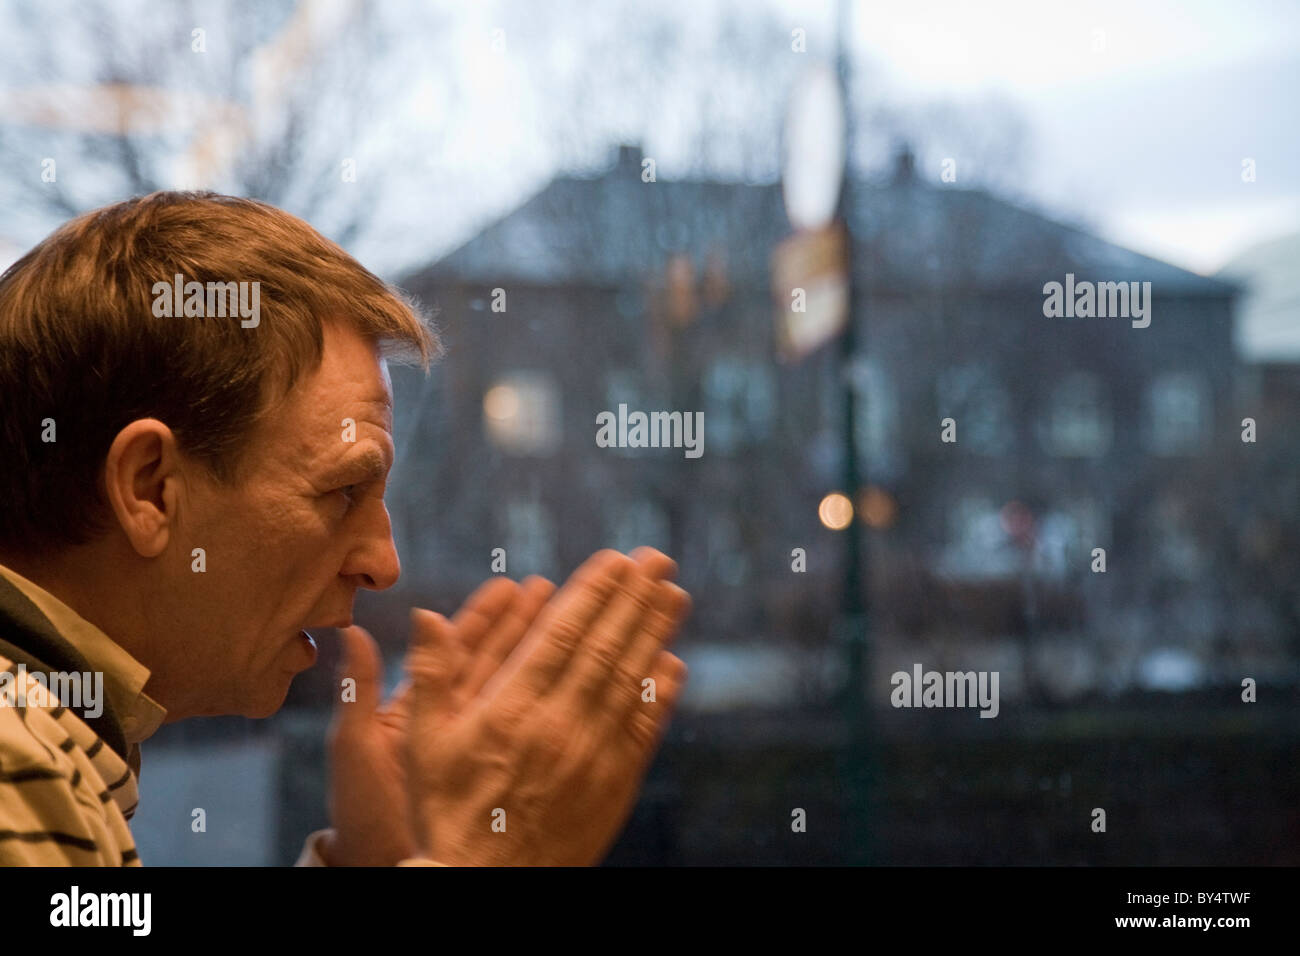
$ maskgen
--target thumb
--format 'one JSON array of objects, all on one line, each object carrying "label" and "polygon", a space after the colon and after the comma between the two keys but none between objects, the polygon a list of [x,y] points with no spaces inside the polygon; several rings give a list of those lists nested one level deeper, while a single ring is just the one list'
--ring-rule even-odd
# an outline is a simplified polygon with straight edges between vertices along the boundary
[{"label": "thumb", "polygon": [[[342,732],[364,725],[374,714],[380,702],[382,691],[382,658],[374,638],[363,628],[351,626],[341,630],[342,654],[337,671],[340,689],[340,698],[336,708],[337,728]],[[351,687],[345,683],[348,679],[354,682]]]},{"label": "thumb", "polygon": [[441,614],[420,608],[411,608],[411,636],[406,668],[410,681],[410,705],[413,719],[440,721],[457,710],[453,692],[454,679],[458,673],[463,650],[459,645],[456,627]]}]

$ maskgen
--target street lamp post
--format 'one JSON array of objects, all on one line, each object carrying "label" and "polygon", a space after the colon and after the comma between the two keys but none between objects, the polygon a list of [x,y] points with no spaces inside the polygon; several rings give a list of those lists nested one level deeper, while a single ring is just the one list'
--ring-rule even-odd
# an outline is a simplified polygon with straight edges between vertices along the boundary
[{"label": "street lamp post", "polygon": [[843,409],[843,480],[846,493],[855,504],[855,516],[845,530],[845,546],[841,628],[846,653],[843,707],[848,737],[844,765],[850,804],[850,862],[867,862],[871,856],[871,833],[868,817],[868,798],[872,789],[868,712],[863,695],[867,669],[869,596],[863,583],[868,571],[868,557],[863,538],[863,516],[857,513],[860,507],[859,489],[865,485],[859,458],[857,420],[859,409],[856,363],[862,344],[857,320],[864,304],[859,285],[854,279],[853,232],[850,224],[853,206],[851,164],[854,125],[849,54],[849,0],[840,0],[837,7],[837,72],[844,112],[844,161],[839,197],[838,217],[844,226],[847,296],[847,317],[839,345],[839,366],[844,390]]},{"label": "street lamp post", "polygon": [[825,525],[844,532],[843,584],[840,613],[834,635],[844,654],[844,683],[839,703],[848,739],[840,760],[841,777],[849,794],[848,862],[864,862],[869,858],[868,797],[871,785],[868,713],[863,696],[867,667],[868,597],[863,588],[867,561],[858,502],[863,483],[857,444],[857,359],[862,347],[857,320],[864,303],[853,279],[851,220],[853,200],[850,166],[853,112],[849,103],[848,0],[839,0],[835,70],[824,64],[810,68],[794,91],[786,122],[782,180],[786,209],[795,232],[776,247],[773,257],[773,280],[782,358],[797,362],[839,336],[834,360],[843,388],[842,441],[842,491],[848,498],[846,525],[822,515]]}]

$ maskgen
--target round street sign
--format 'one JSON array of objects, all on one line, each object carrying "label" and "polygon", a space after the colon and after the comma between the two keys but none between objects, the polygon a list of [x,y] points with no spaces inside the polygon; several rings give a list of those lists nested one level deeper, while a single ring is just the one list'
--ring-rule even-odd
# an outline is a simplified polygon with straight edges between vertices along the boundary
[{"label": "round street sign", "polygon": [[796,229],[820,229],[829,224],[834,217],[839,197],[845,159],[845,120],[843,100],[837,77],[829,64],[821,63],[810,68],[798,81],[792,93],[785,122],[782,163],[783,194],[788,217]]}]

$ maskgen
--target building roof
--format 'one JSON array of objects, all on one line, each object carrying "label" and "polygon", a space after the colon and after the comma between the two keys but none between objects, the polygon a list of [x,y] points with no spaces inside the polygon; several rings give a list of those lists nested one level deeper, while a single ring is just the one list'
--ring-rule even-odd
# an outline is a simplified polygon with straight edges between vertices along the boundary
[{"label": "building roof", "polygon": [[[731,282],[767,284],[771,249],[791,232],[779,184],[752,184],[697,180],[642,182],[642,155],[637,147],[622,146],[616,164],[596,178],[557,177],[534,196],[434,264],[407,276],[404,285],[452,280],[468,282],[619,286],[636,277],[658,273],[671,255],[686,253],[700,261],[712,251],[724,254]],[[1072,271],[1079,281],[1152,281],[1153,291],[1226,297],[1238,291],[1231,282],[1208,278],[1115,245],[979,190],[920,182],[900,163],[900,173],[888,184],[854,183],[848,212],[856,241],[855,270],[874,287],[913,291],[945,285],[993,291],[1004,288],[1035,289]]]},{"label": "building roof", "polygon": [[1241,304],[1238,325],[1238,347],[1245,358],[1257,361],[1295,361],[1300,358],[1300,271],[1295,267],[1300,260],[1300,232],[1252,246],[1225,265],[1218,275],[1244,283],[1248,290]]}]

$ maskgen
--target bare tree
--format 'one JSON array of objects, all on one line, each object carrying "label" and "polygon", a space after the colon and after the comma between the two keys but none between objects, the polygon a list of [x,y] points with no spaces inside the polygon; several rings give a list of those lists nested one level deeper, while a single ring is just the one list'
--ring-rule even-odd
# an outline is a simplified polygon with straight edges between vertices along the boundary
[{"label": "bare tree", "polygon": [[[426,21],[413,31],[372,0],[257,4],[237,3],[102,3],[82,5],[30,2],[11,7],[9,28],[0,32],[1,153],[13,174],[0,182],[0,201],[11,214],[10,228],[34,231],[95,206],[162,188],[212,188],[259,198],[304,216],[347,246],[372,227],[395,178],[376,173],[399,152],[398,121],[415,69],[437,56],[439,31]],[[425,150],[437,144],[439,128],[421,130]]]}]

